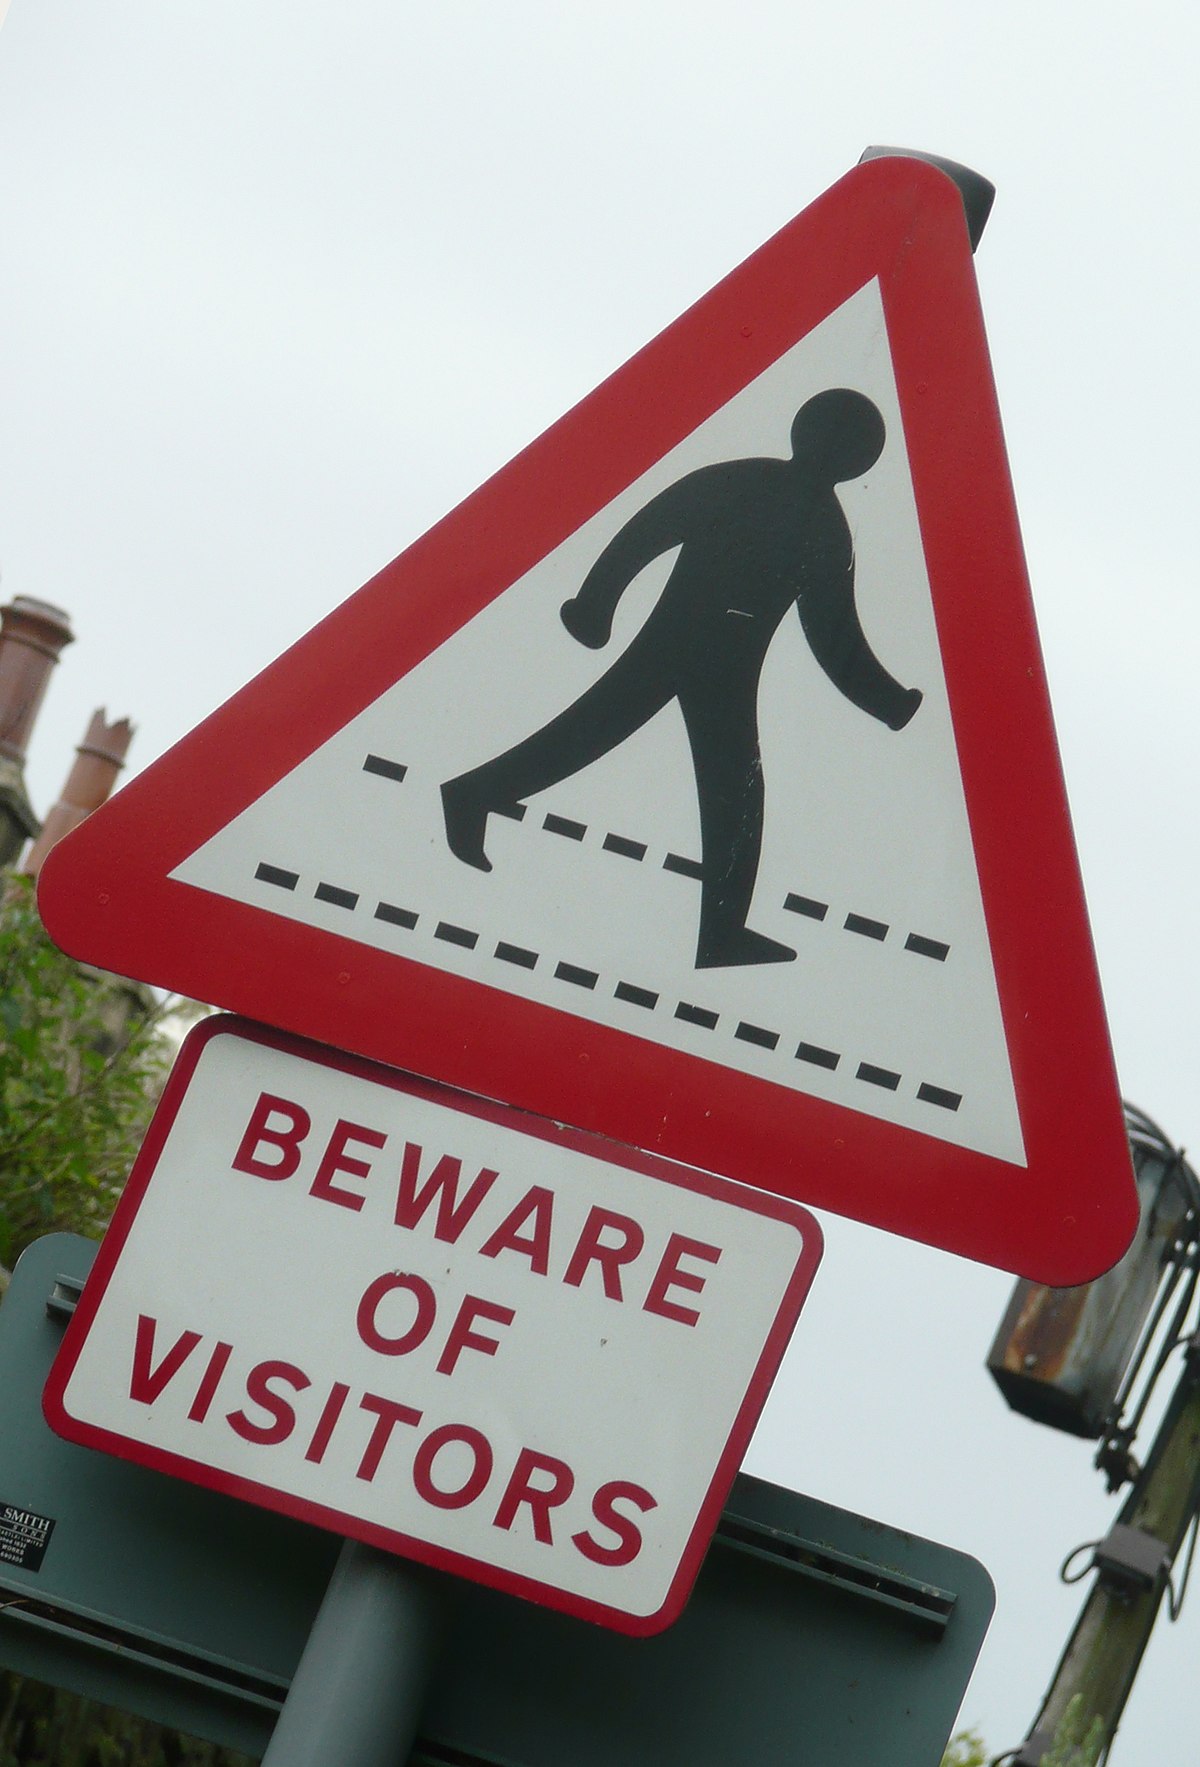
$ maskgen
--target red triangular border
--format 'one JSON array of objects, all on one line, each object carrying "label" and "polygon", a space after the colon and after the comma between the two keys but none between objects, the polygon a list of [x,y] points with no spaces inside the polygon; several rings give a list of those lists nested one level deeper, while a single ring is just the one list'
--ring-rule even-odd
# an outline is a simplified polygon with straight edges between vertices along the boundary
[{"label": "red triangular border", "polygon": [[[961,202],[952,180],[923,161],[890,157],[859,165],[560,421],[62,843],[44,867],[39,899],[49,931],[70,954],[310,1037],[1057,1285],[1082,1282],[1108,1267],[1123,1250],[1136,1220],[1131,1171]],[[310,927],[172,881],[168,874],[875,276],[880,283],[1028,1166],[1019,1168]]]}]

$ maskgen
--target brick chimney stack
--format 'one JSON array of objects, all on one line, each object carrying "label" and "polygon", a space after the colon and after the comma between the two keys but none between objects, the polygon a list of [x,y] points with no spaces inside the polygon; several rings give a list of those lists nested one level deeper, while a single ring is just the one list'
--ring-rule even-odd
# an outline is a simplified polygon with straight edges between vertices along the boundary
[{"label": "brick chimney stack", "polygon": [[40,833],[26,857],[22,870],[33,877],[37,876],[46,857],[54,845],[109,798],[123,765],[135,730],[127,718],[108,724],[105,711],[102,707],[94,713],[58,800],[49,812]]},{"label": "brick chimney stack", "polygon": [[28,740],[48,686],[49,676],[63,648],[73,640],[68,616],[59,608],[26,596],[18,596],[0,611],[0,866],[14,863],[27,839],[40,829],[26,792],[23,769]]}]

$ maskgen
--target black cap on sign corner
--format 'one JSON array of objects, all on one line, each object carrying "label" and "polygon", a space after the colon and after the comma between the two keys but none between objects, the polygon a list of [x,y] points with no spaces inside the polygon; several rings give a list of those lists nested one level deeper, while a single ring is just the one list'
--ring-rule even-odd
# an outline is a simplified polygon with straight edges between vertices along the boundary
[{"label": "black cap on sign corner", "polygon": [[950,177],[958,187],[962,198],[972,252],[976,250],[990,214],[996,193],[994,184],[980,174],[960,163],[939,155],[911,149],[886,146],[868,146],[861,155],[859,164],[876,159],[890,157],[904,157],[916,159],[933,165]]}]

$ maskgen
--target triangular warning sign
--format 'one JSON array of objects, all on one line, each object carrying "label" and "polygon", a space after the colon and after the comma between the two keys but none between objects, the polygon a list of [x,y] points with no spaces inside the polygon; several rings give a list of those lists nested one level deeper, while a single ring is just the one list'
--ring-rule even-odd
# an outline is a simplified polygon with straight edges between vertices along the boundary
[{"label": "triangular warning sign", "polygon": [[40,898],[51,933],[74,954],[322,1040],[1054,1283],[1084,1281],[1120,1254],[1134,1219],[1130,1172],[958,191],[940,170],[896,157],[858,167],[590,397],[66,841],[46,865]]}]

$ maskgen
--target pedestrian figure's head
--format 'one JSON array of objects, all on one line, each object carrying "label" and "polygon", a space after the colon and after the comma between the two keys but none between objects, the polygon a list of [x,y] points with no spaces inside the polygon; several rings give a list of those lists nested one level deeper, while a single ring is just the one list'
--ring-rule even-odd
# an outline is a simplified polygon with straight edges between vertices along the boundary
[{"label": "pedestrian figure's head", "polygon": [[835,484],[855,479],[870,469],[881,456],[886,436],[885,424],[877,406],[866,396],[850,388],[827,389],[804,403],[792,423],[791,439],[795,463],[815,472],[824,482]]}]

